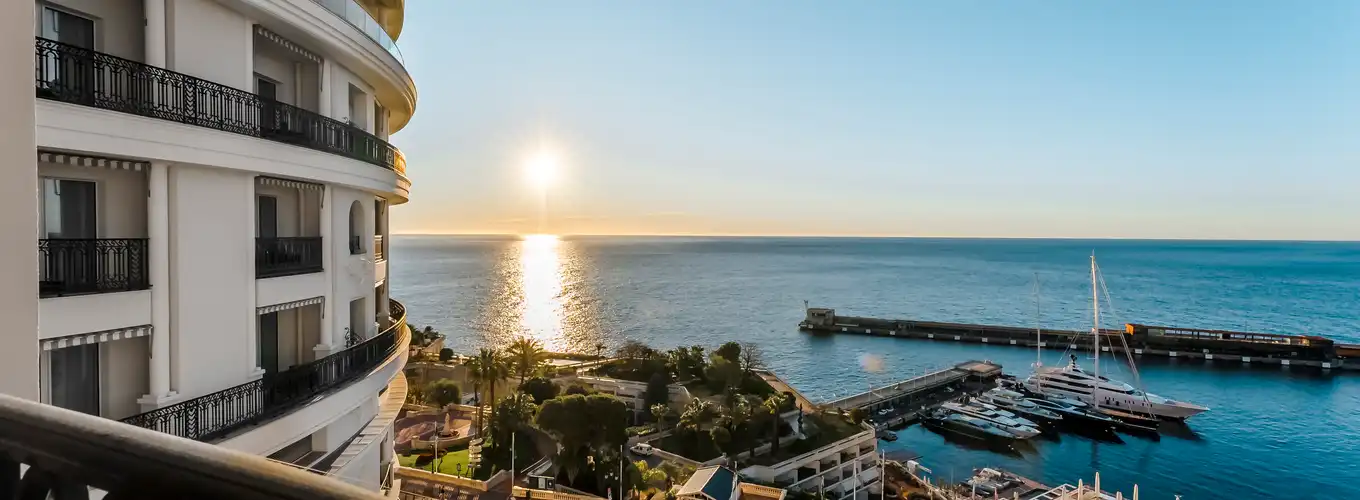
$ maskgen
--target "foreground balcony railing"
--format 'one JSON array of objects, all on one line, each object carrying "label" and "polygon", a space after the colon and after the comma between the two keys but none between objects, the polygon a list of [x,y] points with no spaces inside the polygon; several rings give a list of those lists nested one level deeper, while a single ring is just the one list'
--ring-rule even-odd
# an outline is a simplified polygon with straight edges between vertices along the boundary
[{"label": "foreground balcony railing", "polygon": [[322,271],[322,248],[323,241],[321,237],[282,237],[270,238],[258,237],[256,241],[256,278],[276,277],[317,272]]},{"label": "foreground balcony railing", "polygon": [[356,127],[303,109],[231,87],[145,64],[43,38],[36,38],[35,62],[37,97],[166,120],[291,144],[348,157],[394,170],[398,162],[396,148],[375,136]]},{"label": "foreground balcony railing", "polygon": [[380,261],[386,259],[386,249],[384,245],[384,235],[374,235],[374,249],[375,259]]},{"label": "foreground balcony railing", "polygon": [[406,314],[403,306],[397,301],[389,301],[393,324],[378,334],[338,353],[244,384],[124,419],[124,423],[194,440],[209,441],[217,440],[243,428],[263,423],[312,401],[315,396],[346,385],[363,377],[397,351],[405,335]]},{"label": "foreground balcony railing", "polygon": [[144,238],[126,239],[38,239],[40,297],[54,297],[67,295],[142,290],[149,288],[148,271],[148,240]]},{"label": "foreground balcony railing", "polygon": [[379,500],[383,496],[337,480],[273,463],[264,458],[133,427],[106,419],[0,394],[0,499],[85,499],[102,496],[106,499],[272,499],[307,500],[330,499]]}]

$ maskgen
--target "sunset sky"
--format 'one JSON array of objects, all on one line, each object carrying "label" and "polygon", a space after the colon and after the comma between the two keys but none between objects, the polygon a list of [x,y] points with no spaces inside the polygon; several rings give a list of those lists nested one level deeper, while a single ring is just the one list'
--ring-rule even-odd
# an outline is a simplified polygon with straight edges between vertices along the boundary
[{"label": "sunset sky", "polygon": [[[413,199],[392,211],[394,233],[696,234],[1295,239],[1360,239],[1360,2],[1312,0],[1305,2],[1087,2],[824,2],[783,0],[730,2],[409,2],[400,47],[421,94],[415,118],[392,141],[406,153]],[[547,220],[541,223],[542,188],[526,176],[526,164],[543,153],[561,165],[547,189]]]}]

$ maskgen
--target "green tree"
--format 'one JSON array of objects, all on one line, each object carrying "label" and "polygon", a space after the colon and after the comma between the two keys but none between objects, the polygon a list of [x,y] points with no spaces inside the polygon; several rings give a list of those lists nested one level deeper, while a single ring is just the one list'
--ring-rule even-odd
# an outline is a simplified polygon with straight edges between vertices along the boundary
[{"label": "green tree", "polygon": [[661,468],[650,468],[645,460],[639,460],[634,465],[640,474],[645,487],[653,487],[659,489],[666,489],[667,473]]},{"label": "green tree", "polygon": [[720,356],[715,353],[711,358],[705,374],[709,386],[718,392],[734,390],[739,386],[743,376],[743,372],[737,362],[731,361],[724,357]]},{"label": "green tree", "polygon": [[714,351],[713,355],[724,359],[737,365],[740,361],[740,358],[742,346],[736,342],[726,342]]},{"label": "green tree", "polygon": [[667,360],[679,380],[687,380],[704,377],[703,371],[706,366],[703,347],[698,346],[680,347],[672,349],[666,353]]},{"label": "green tree", "polygon": [[654,405],[659,404],[665,404],[669,402],[669,378],[664,371],[657,371],[652,373],[647,385],[644,395],[644,404],[649,408]]},{"label": "green tree", "polygon": [[520,392],[531,396],[535,404],[541,404],[545,401],[557,397],[559,393],[559,387],[549,379],[544,377],[533,377],[521,383],[518,389]]},{"label": "green tree", "polygon": [[686,404],[682,413],[679,419],[679,425],[688,429],[697,430],[707,430],[717,421],[721,414],[720,410],[711,402],[701,399],[696,398],[691,400]]},{"label": "green tree", "polygon": [[545,362],[546,354],[539,341],[526,337],[520,337],[507,347],[506,352],[511,369],[520,379],[521,384],[529,377],[537,373],[541,366]]},{"label": "green tree", "polygon": [[575,395],[563,396],[546,401],[540,408],[535,421],[539,428],[553,436],[561,448],[556,459],[558,465],[567,471],[569,480],[573,480],[585,468],[588,457],[594,456],[597,464],[612,456],[617,456],[619,447],[627,441],[626,427],[631,412],[623,402],[610,396],[596,394],[588,396]]},{"label": "green tree", "polygon": [[446,363],[452,360],[454,356],[454,351],[450,348],[442,348],[439,352],[439,360]]},{"label": "green tree", "polygon": [[729,439],[733,445],[746,445],[750,455],[754,455],[754,448],[757,440],[755,432],[746,432],[748,425],[756,417],[759,401],[747,396],[738,395],[729,399],[729,403],[724,414],[723,421],[730,435]]},{"label": "green tree", "polygon": [[580,383],[576,383],[567,387],[563,393],[563,395],[581,395],[583,396],[592,394],[590,388]]},{"label": "green tree", "polygon": [[419,405],[425,403],[426,396],[423,388],[417,385],[413,385],[409,387],[406,399],[407,403]]},{"label": "green tree", "polygon": [[648,360],[657,357],[657,351],[644,343],[634,340],[628,340],[616,350],[616,356],[628,360],[635,361]]},{"label": "green tree", "polygon": [[429,401],[442,408],[448,405],[461,402],[461,392],[459,386],[455,381],[448,379],[441,379],[433,381],[429,384],[426,390],[427,397]]},{"label": "green tree", "polygon": [[732,440],[732,434],[727,428],[720,426],[715,426],[709,430],[709,436],[713,443],[724,453],[730,455],[732,451],[730,447]]},{"label": "green tree", "polygon": [[665,404],[652,404],[649,408],[651,414],[657,430],[664,430],[666,427],[667,418],[670,412],[670,408]]},{"label": "green tree", "polygon": [[866,417],[866,414],[864,410],[860,408],[855,408],[850,410],[848,416],[851,422],[857,425],[863,422]]}]

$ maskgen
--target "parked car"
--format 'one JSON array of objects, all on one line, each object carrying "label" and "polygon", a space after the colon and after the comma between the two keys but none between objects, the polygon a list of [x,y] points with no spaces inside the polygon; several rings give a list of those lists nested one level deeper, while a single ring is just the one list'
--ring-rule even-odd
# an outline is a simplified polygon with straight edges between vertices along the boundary
[{"label": "parked car", "polygon": [[653,454],[653,448],[651,445],[644,443],[638,443],[633,446],[630,449],[634,454],[642,456],[649,456]]}]

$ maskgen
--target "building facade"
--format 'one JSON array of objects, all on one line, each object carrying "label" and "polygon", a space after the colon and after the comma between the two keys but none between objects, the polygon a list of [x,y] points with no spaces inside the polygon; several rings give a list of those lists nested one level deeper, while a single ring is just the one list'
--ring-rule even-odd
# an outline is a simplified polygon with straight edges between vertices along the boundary
[{"label": "building facade", "polygon": [[855,434],[773,465],[766,466],[760,465],[746,467],[739,472],[741,476],[791,491],[820,494],[829,499],[850,500],[866,500],[881,493],[882,462],[878,449],[878,439],[873,428],[862,424],[862,431]]},{"label": "building facade", "polygon": [[392,464],[392,422],[406,394],[402,373],[408,340],[402,305],[388,297],[388,212],[410,196],[404,157],[386,139],[406,125],[415,110],[416,89],[395,45],[403,19],[403,0],[43,0],[31,5],[33,28],[33,90],[20,90],[33,101],[31,199],[6,198],[6,203],[30,203],[25,223],[36,233],[36,274],[20,292],[36,310],[36,338],[5,337],[6,355],[38,382],[5,391],[62,407],[282,461],[376,489]]}]

